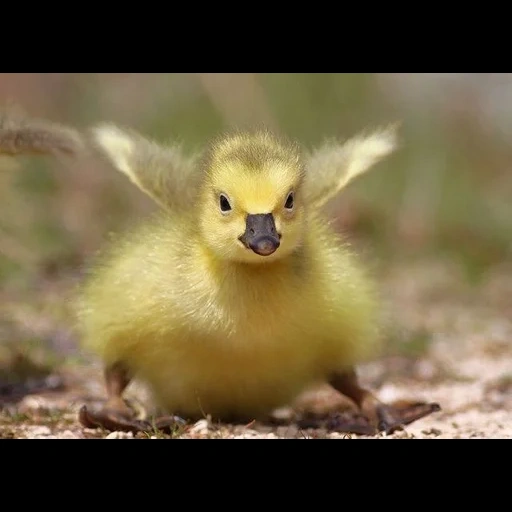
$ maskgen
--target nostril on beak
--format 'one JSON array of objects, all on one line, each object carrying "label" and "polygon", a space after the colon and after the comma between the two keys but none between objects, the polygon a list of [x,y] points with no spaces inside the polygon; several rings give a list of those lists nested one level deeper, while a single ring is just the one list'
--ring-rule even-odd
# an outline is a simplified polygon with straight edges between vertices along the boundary
[{"label": "nostril on beak", "polygon": [[251,249],[257,254],[263,256],[267,256],[275,252],[279,246],[281,236],[277,231],[273,216],[270,212],[269,214],[248,214],[246,220],[246,232],[239,239],[246,247]]}]

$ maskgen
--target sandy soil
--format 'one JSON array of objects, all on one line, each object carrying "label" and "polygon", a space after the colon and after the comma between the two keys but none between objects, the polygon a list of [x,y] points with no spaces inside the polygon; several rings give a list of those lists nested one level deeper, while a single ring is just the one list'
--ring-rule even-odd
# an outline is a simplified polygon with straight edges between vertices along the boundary
[{"label": "sandy soil", "polygon": [[[384,283],[384,290],[390,299],[391,317],[398,319],[394,331],[402,346],[399,355],[387,356],[359,368],[362,381],[376,392],[381,400],[389,402],[400,399],[438,402],[443,409],[390,435],[380,434],[373,436],[380,439],[401,438],[512,438],[512,305],[510,299],[512,273],[502,271],[489,274],[476,293],[461,285],[457,272],[446,266],[431,265],[390,272]],[[84,428],[77,422],[77,412],[84,401],[103,396],[100,368],[96,365],[74,364],[56,368],[54,374],[18,385],[0,388],[0,438],[169,438],[159,432],[132,433],[108,432]],[[303,429],[293,423],[283,426],[251,425],[213,425],[206,419],[176,431],[175,435],[184,438],[287,438],[310,439],[318,438],[355,439],[368,437],[329,431],[325,428]],[[305,394],[296,406],[300,411],[304,408],[328,415],[352,406],[329,389],[321,389]]]}]

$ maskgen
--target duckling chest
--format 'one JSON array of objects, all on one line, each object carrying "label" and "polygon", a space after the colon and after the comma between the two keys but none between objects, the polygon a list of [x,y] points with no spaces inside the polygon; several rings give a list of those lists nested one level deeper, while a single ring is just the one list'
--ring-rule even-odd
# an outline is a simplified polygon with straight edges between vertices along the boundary
[{"label": "duckling chest", "polygon": [[195,319],[192,325],[187,325],[186,348],[193,361],[200,361],[204,357],[219,367],[224,366],[233,369],[239,368],[246,372],[260,372],[268,375],[274,371],[282,373],[287,368],[308,368],[316,365],[321,347],[320,342],[322,337],[318,331],[321,320],[317,300],[312,297],[312,288],[292,275],[269,276],[264,273],[240,279],[232,278],[217,286],[212,296],[205,295],[197,297],[194,303],[195,313],[186,317]]},{"label": "duckling chest", "polygon": [[254,271],[248,272],[232,273],[213,280],[206,280],[196,286],[195,292],[190,294],[190,301],[187,306],[186,317],[194,320],[194,326],[189,327],[200,336],[207,333],[216,338],[222,337],[228,344],[238,346],[248,344],[261,350],[267,345],[280,341],[283,346],[293,345],[291,340],[304,333],[306,326],[312,327],[314,312],[317,308],[314,303],[318,304],[318,294],[313,292],[305,277],[299,275],[287,266],[271,272],[263,268],[261,272]]}]

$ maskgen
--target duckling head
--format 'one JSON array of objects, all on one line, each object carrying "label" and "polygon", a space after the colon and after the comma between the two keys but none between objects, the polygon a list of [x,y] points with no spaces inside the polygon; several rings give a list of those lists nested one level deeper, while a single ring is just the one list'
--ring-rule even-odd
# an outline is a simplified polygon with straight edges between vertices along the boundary
[{"label": "duckling head", "polygon": [[214,142],[205,161],[205,177],[201,195],[200,232],[208,247],[221,258],[248,263],[267,263],[287,256],[300,246],[305,228],[305,206],[302,194],[304,168],[298,148],[293,144],[281,141],[267,132],[258,132],[254,134],[235,134]]}]

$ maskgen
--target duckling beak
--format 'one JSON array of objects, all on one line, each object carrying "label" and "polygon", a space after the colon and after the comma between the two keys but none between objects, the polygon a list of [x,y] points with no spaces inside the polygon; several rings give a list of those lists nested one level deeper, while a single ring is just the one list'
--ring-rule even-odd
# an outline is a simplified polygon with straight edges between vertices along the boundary
[{"label": "duckling beak", "polygon": [[276,230],[273,214],[249,214],[246,219],[246,231],[239,239],[245,246],[261,256],[268,256],[276,251],[280,244],[280,237]]}]

